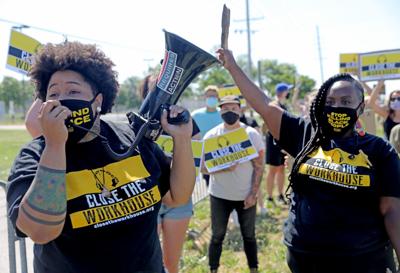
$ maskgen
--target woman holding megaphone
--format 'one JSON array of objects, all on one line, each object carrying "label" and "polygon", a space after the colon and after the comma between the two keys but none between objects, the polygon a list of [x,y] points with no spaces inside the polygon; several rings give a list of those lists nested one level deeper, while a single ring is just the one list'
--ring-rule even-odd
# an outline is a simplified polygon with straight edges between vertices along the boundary
[{"label": "woman holding megaphone", "polygon": [[[130,125],[103,121],[99,115],[110,112],[119,88],[113,62],[93,45],[88,45],[77,42],[66,42],[61,44],[47,44],[39,52],[30,72],[31,79],[35,83],[39,98],[44,101],[40,109],[38,118],[43,136],[34,139],[23,148],[16,158],[9,177],[7,197],[10,218],[18,235],[31,238],[34,242],[34,267],[36,273],[53,272],[65,273],[80,272],[95,273],[124,272],[162,272],[162,256],[157,231],[157,215],[163,195],[169,190],[173,205],[180,205],[188,202],[194,187],[195,172],[191,146],[192,121],[178,125],[167,123],[167,117],[174,119],[185,109],[173,105],[161,115],[162,128],[174,139],[174,152],[172,164],[156,144],[144,137],[138,144],[136,148],[128,157],[117,159],[109,153],[109,148],[121,155],[134,141],[135,135]],[[104,140],[109,144],[108,150],[104,144]]]},{"label": "woman holding megaphone", "polygon": [[335,75],[323,83],[313,101],[310,111],[311,122],[291,115],[277,106],[270,104],[271,100],[247,77],[235,61],[230,50],[218,49],[219,58],[230,73],[243,95],[257,112],[262,116],[272,135],[283,149],[296,158],[290,176],[290,208],[288,218],[284,226],[284,242],[288,249],[287,256],[288,265],[292,272],[299,273],[323,272],[328,273],[375,273],[396,272],[393,254],[393,248],[400,259],[400,159],[390,144],[377,136],[367,134],[358,134],[355,130],[355,123],[364,110],[364,91],[359,81],[348,74]]}]

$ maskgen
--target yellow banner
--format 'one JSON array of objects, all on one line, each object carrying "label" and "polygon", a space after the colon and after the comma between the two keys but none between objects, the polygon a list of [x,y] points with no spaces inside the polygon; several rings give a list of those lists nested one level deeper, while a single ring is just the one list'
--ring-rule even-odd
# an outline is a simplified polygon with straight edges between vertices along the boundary
[{"label": "yellow banner", "polygon": [[203,153],[206,167],[209,172],[214,172],[219,170],[228,168],[234,164],[239,163],[245,162],[257,157],[258,153],[252,143],[249,137],[244,128],[239,128],[239,129],[229,132],[225,134],[207,139],[204,140],[204,149]]},{"label": "yellow banner", "polygon": [[[67,199],[68,201],[90,193],[97,193],[101,192],[103,186],[110,190],[112,190],[125,185],[133,181],[139,181],[150,176],[140,156],[133,156],[117,162],[112,163],[100,168],[91,170],[86,169],[84,170],[66,173],[66,187]],[[98,182],[99,178],[104,185],[99,185]],[[131,167],[135,165],[135,169]],[[85,180],[85,184],[81,182]]]},{"label": "yellow banner", "polygon": [[[122,221],[133,218],[150,211],[154,210],[153,206],[161,200],[161,196],[158,187],[156,186],[149,190],[125,200],[124,200],[103,206],[99,206],[76,212],[70,214],[71,224],[74,229],[93,225],[97,225],[104,222],[108,222],[111,224],[117,221]],[[104,199],[109,202],[110,198]]]},{"label": "yellow banner", "polygon": [[[192,140],[192,150],[195,164],[196,172],[196,177],[198,177],[200,173],[201,163],[203,145],[203,141],[197,140]],[[164,135],[160,135],[160,137],[155,141],[164,152],[166,154],[171,157],[173,153],[173,141],[171,136]]]},{"label": "yellow banner", "polygon": [[360,54],[359,60],[360,64],[359,71],[360,69],[360,79],[363,81],[373,81],[383,79],[395,79],[400,78],[400,49],[396,49],[394,50],[390,50],[373,52]]},{"label": "yellow banner", "polygon": [[236,86],[226,86],[228,87],[223,87],[218,89],[218,94],[220,99],[223,97],[230,95],[234,95],[239,97],[241,105],[241,107],[245,107],[246,105],[246,101],[241,93],[239,88]]},{"label": "yellow banner", "polygon": [[8,50],[7,62],[6,67],[9,69],[22,74],[27,74],[32,64],[32,56],[38,51],[41,46],[41,43],[34,39],[20,32],[13,30],[11,30],[9,47]]},{"label": "yellow banner", "polygon": [[354,53],[350,54],[340,54],[340,73],[350,73],[354,75],[358,75],[359,71],[359,59],[358,54]]}]

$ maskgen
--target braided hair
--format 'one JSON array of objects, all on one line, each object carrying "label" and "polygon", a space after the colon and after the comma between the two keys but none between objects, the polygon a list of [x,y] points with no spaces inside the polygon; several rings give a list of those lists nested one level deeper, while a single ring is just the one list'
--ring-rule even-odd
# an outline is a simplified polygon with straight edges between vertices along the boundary
[{"label": "braided hair", "polygon": [[364,90],[362,86],[358,80],[354,78],[351,74],[345,73],[341,73],[331,77],[322,84],[317,94],[314,99],[310,108],[310,118],[312,127],[314,132],[309,140],[296,157],[294,162],[293,167],[289,176],[289,185],[286,191],[287,193],[291,187],[293,190],[296,186],[294,183],[295,179],[298,174],[301,164],[308,154],[312,153],[316,149],[324,142],[329,138],[325,135],[324,135],[322,127],[323,121],[323,114],[327,95],[333,84],[339,81],[347,81],[351,83],[354,89],[360,90],[360,96],[363,102],[364,100]]}]

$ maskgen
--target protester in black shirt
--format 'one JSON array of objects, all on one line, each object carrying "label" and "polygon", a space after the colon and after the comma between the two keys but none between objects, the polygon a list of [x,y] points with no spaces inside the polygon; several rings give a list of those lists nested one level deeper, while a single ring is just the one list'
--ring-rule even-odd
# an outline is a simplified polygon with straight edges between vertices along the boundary
[{"label": "protester in black shirt", "polygon": [[[189,201],[194,186],[195,171],[191,146],[192,122],[179,126],[168,124],[166,110],[163,114],[161,122],[164,130],[172,136],[174,143],[174,152],[172,165],[155,143],[143,138],[133,155],[120,160],[110,156],[102,141],[106,139],[113,150],[121,154],[130,147],[135,137],[132,128],[127,124],[118,124],[101,120],[99,115],[110,112],[119,87],[112,62],[97,47],[76,42],[66,42],[58,45],[47,44],[38,52],[30,73],[40,98],[43,102],[38,117],[43,136],[34,139],[21,150],[14,163],[9,178],[7,197],[10,218],[19,236],[29,236],[34,242],[34,273],[56,273],[162,272],[162,256],[157,231],[157,215],[163,196],[169,189],[173,204],[180,205]],[[175,106],[170,108],[170,117],[176,117],[183,109]],[[74,127],[68,129],[65,124],[67,118],[86,130]]]},{"label": "protester in black shirt", "polygon": [[290,177],[291,200],[289,215],[284,227],[284,242],[288,248],[288,264],[292,272],[299,273],[321,272],[328,273],[377,273],[396,272],[393,255],[393,247],[399,259],[400,254],[400,160],[393,147],[386,140],[370,134],[357,134],[354,129],[357,118],[361,115],[364,107],[363,89],[360,83],[349,74],[339,74],[328,79],[321,87],[313,102],[310,112],[311,123],[305,126],[303,118],[292,116],[281,108],[269,104],[270,100],[243,72],[237,65],[230,50],[218,49],[219,58],[230,73],[244,96],[265,121],[271,133],[284,150],[296,158]]}]

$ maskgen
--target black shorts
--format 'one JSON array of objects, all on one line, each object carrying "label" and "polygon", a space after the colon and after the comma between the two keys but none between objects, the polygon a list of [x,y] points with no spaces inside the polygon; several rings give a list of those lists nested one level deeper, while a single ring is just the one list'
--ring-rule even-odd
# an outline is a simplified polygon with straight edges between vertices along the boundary
[{"label": "black shorts", "polygon": [[280,151],[282,150],[280,147],[276,142],[270,133],[268,133],[266,137],[266,164],[274,166],[279,166],[284,165],[284,158],[285,154]]}]

